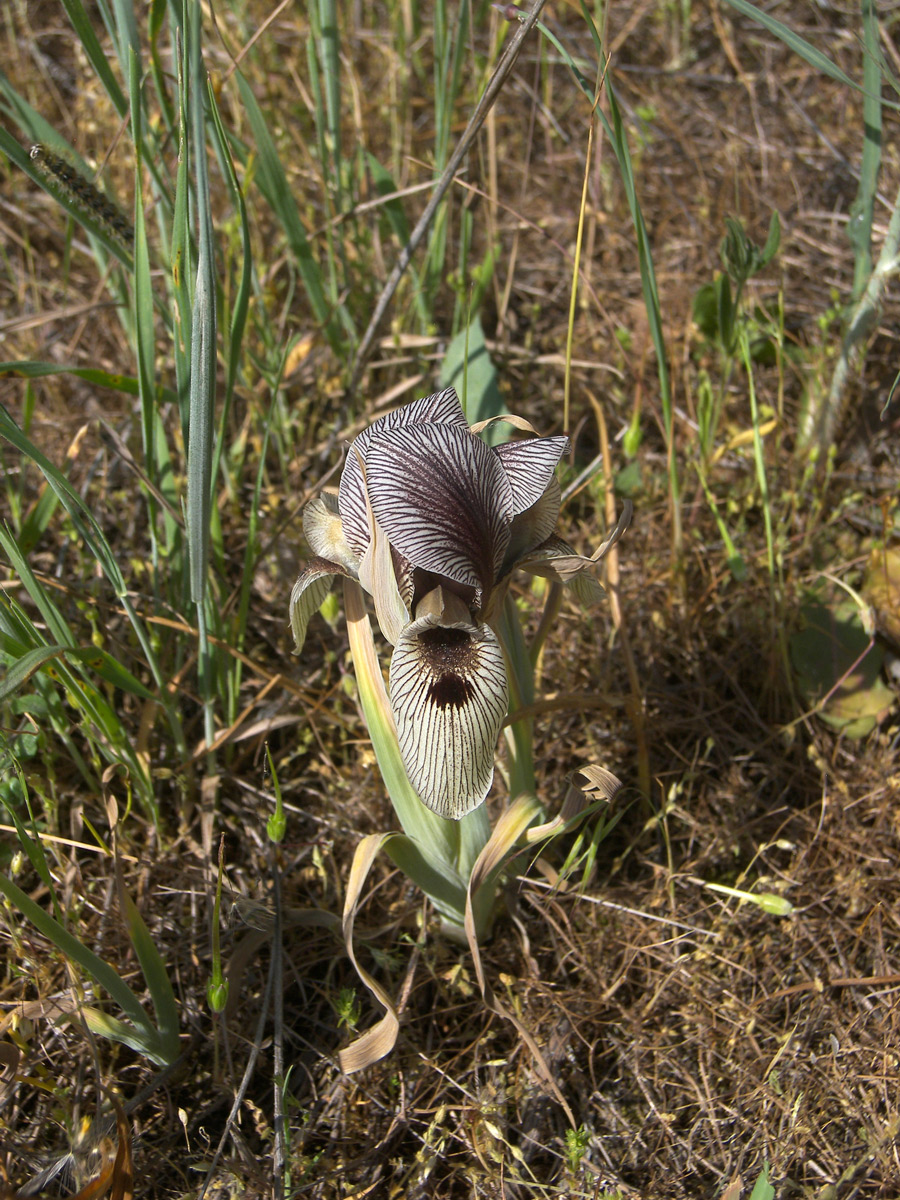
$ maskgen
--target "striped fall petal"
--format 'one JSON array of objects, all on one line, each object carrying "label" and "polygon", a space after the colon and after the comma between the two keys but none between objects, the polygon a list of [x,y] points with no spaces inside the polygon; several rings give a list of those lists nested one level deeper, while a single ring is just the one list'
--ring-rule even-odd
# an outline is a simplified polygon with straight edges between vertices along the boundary
[{"label": "striped fall petal", "polygon": [[508,684],[501,645],[489,626],[472,622],[463,603],[440,587],[425,597],[418,609],[416,619],[405,628],[393,652],[390,669],[390,700],[397,727],[400,750],[411,784],[429,808],[445,818],[458,819],[479,806],[487,796],[493,778],[496,741],[508,706]]}]

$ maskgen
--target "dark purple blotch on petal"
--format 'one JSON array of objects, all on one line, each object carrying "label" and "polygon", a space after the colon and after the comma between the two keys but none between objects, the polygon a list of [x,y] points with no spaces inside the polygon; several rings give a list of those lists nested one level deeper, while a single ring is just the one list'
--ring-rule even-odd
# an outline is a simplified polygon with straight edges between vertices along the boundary
[{"label": "dark purple blotch on petal", "polygon": [[454,673],[448,673],[435,680],[428,689],[427,699],[437,707],[441,709],[452,708],[463,708],[471,701],[475,694],[475,688],[472,682]]},{"label": "dark purple blotch on petal", "polygon": [[465,675],[475,664],[478,652],[473,645],[471,636],[466,630],[454,627],[434,626],[421,632],[418,637],[423,659],[430,671],[435,677],[428,689],[427,698],[441,709],[450,707],[463,708],[475,694],[475,686]]}]

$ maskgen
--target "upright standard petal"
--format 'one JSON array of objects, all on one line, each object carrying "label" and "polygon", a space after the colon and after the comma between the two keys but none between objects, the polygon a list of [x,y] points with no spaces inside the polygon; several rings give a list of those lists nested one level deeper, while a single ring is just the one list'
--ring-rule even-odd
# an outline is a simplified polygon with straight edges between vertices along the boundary
[{"label": "upright standard petal", "polygon": [[339,503],[346,538],[357,555],[362,556],[368,544],[370,535],[365,497],[365,486],[359,458],[365,459],[366,449],[372,437],[380,433],[414,424],[434,424],[455,426],[464,429],[468,427],[456,390],[452,387],[404,405],[380,418],[358,435],[349,449],[340,484]]},{"label": "upright standard petal", "polygon": [[290,622],[295,642],[295,653],[299,654],[304,644],[309,620],[325,600],[331,588],[335,575],[350,576],[351,572],[340,564],[321,558],[313,558],[308,563],[292,589],[290,601]]},{"label": "upright standard petal", "polygon": [[569,585],[581,605],[587,607],[596,603],[605,596],[605,592],[597,578],[587,570],[596,565],[594,559],[577,554],[569,544],[557,536],[551,536],[520,560],[516,566],[530,574],[546,578],[554,582]]},{"label": "upright standard petal", "polygon": [[500,459],[510,483],[512,494],[514,515],[518,515],[538,502],[544,495],[561,458],[568,448],[569,439],[563,436],[530,439],[507,443],[494,447],[494,451]]},{"label": "upright standard petal", "polygon": [[502,572],[503,576],[516,567],[519,560],[530,553],[554,533],[560,509],[561,489],[556,477],[552,476],[545,492],[536,503],[514,517],[510,531],[510,537]]},{"label": "upright standard petal", "polygon": [[441,624],[439,615],[430,612],[414,621],[403,632],[394,651],[390,671],[390,700],[397,726],[401,753],[410,781],[427,807],[443,817],[456,820],[478,807],[486,797],[493,779],[495,746],[508,704],[508,686],[503,655],[497,636],[488,627],[460,622]]},{"label": "upright standard petal", "polygon": [[491,590],[502,566],[508,543],[513,504],[508,477],[497,455],[468,430],[446,425],[414,425],[381,433],[370,440],[365,459],[367,485],[372,511],[394,547],[415,566],[476,589],[476,604]]}]

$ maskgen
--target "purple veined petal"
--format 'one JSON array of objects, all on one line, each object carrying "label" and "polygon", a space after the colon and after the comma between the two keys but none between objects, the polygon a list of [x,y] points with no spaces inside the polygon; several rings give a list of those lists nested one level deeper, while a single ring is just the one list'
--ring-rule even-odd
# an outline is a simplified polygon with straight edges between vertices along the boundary
[{"label": "purple veined petal", "polygon": [[339,505],[347,541],[359,557],[364,553],[370,537],[366,506],[363,475],[357,454],[364,458],[370,439],[376,434],[414,424],[438,424],[467,428],[467,423],[456,390],[452,387],[404,405],[380,418],[360,433],[351,444],[342,474],[339,496]]},{"label": "purple veined petal", "polygon": [[324,493],[305,506],[303,513],[303,528],[306,539],[316,557],[336,562],[355,575],[359,565],[357,557],[348,544],[344,535],[341,520],[338,511],[337,497],[331,493]]},{"label": "purple veined petal", "polygon": [[431,613],[413,622],[404,630],[393,653],[390,670],[390,701],[396,722],[402,758],[412,785],[428,808],[443,817],[456,820],[478,807],[487,796],[493,777],[496,742],[508,705],[508,684],[502,650],[495,634],[486,626],[462,623],[441,625],[437,616]]},{"label": "purple veined petal", "polygon": [[614,529],[594,554],[588,558],[578,554],[562,539],[553,535],[521,558],[515,565],[529,573],[542,576],[556,582],[571,585],[581,603],[590,604],[603,597],[604,590],[595,577],[587,572],[588,568],[595,567],[616,543],[629,526],[634,511],[631,500],[625,500],[620,517]]},{"label": "purple veined petal", "polygon": [[497,455],[467,430],[448,425],[411,425],[405,428],[381,433],[371,439],[365,456],[368,491],[373,512],[392,544],[412,565],[476,589],[478,601],[490,591],[504,562],[512,516],[512,499],[507,476]]},{"label": "purple veined petal", "polygon": [[526,557],[552,535],[559,515],[561,491],[558,480],[552,476],[545,492],[537,502],[514,518],[511,526],[509,543],[503,567],[504,575],[515,568],[519,560]]},{"label": "purple veined petal", "polygon": [[552,536],[516,564],[521,569],[533,575],[539,575],[554,582],[567,585],[583,607],[589,607],[604,598],[606,592],[591,570],[595,565],[594,560],[577,554],[563,539]]},{"label": "purple veined petal", "polygon": [[291,627],[295,642],[295,653],[299,654],[304,644],[309,620],[325,600],[331,588],[334,576],[348,576],[352,574],[338,563],[321,558],[314,558],[309,561],[292,589],[289,612]]},{"label": "purple veined petal", "polygon": [[508,443],[494,447],[494,452],[500,459],[509,479],[513,498],[513,511],[516,516],[536,504],[545,493],[560,460],[568,449],[569,439],[563,436],[527,439]]},{"label": "purple veined petal", "polygon": [[593,565],[593,559],[579,554],[567,543],[559,537],[552,535],[515,563],[517,567],[531,574],[541,576],[555,582],[567,584],[587,567]]}]

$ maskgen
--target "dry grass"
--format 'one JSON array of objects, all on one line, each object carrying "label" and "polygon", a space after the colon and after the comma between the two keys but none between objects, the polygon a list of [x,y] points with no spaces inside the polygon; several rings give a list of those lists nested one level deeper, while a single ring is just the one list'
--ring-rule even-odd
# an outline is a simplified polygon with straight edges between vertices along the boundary
[{"label": "dry grass", "polygon": [[[864,742],[842,742],[798,706],[777,635],[795,624],[799,594],[823,567],[856,581],[871,544],[897,515],[898,417],[877,418],[897,365],[897,305],[888,303],[849,401],[832,470],[800,490],[802,467],[793,454],[799,407],[810,382],[827,374],[838,331],[819,327],[853,275],[845,229],[859,151],[860,103],[742,21],[697,5],[685,30],[667,7],[625,3],[610,12],[618,93],[641,136],[635,164],[655,258],[676,385],[685,560],[674,570],[656,380],[627,211],[608,148],[601,147],[593,171],[585,273],[596,298],[577,314],[572,390],[579,465],[597,453],[589,396],[600,397],[613,437],[643,411],[635,525],[620,547],[620,600],[645,702],[653,795],[643,800],[624,658],[607,613],[561,615],[544,664],[544,690],[585,697],[538,721],[538,769],[551,801],[565,772],[592,758],[627,781],[619,822],[601,843],[586,891],[547,889],[538,870],[513,887],[485,959],[493,983],[537,1036],[590,1145],[579,1164],[566,1164],[564,1120],[514,1030],[485,1013],[466,956],[423,931],[421,901],[385,869],[364,911],[380,975],[404,1001],[399,1049],[360,1077],[341,1077],[335,1053],[350,1037],[336,1015],[341,990],[359,985],[335,938],[303,923],[306,909],[337,911],[355,840],[393,820],[346,683],[345,635],[317,622],[302,664],[289,657],[286,600],[302,550],[298,506],[335,457],[325,446],[343,411],[338,368],[319,345],[292,381],[297,440],[287,479],[270,470],[262,499],[275,536],[259,562],[247,635],[246,726],[212,791],[183,793],[161,773],[163,836],[134,814],[126,827],[126,876],[174,978],[188,1038],[183,1059],[167,1074],[53,1016],[75,1006],[77,988],[37,934],[11,919],[1,997],[23,1059],[0,1100],[0,1166],[14,1189],[74,1152],[44,1195],[70,1195],[97,1170],[96,1128],[79,1144],[80,1118],[93,1112],[99,1079],[116,1083],[131,1122],[138,1196],[197,1195],[258,1032],[279,904],[291,1195],[315,1197],[718,1197],[736,1172],[748,1189],[767,1159],[779,1196],[892,1198],[900,1194],[897,1081],[900,1064],[900,769],[896,713]],[[493,220],[502,253],[498,285],[513,271],[509,305],[491,292],[484,317],[510,405],[548,433],[559,428],[571,266],[586,141],[586,110],[563,66],[540,76],[534,44],[495,111],[496,185],[484,160],[471,162],[468,180],[503,198],[501,208],[476,200],[478,238]],[[750,573],[736,584],[692,468],[698,370],[718,368],[691,326],[692,295],[714,274],[725,215],[738,213],[759,242],[774,208],[783,216],[783,250],[754,295],[769,306],[782,289],[791,356],[757,371],[759,400],[780,417],[766,459],[786,578],[772,617],[762,524],[749,447],[732,447],[710,475]],[[127,369],[115,318],[87,255],[64,261],[62,216],[9,168],[0,195],[2,355]],[[138,435],[126,400],[62,376],[37,385],[32,436],[57,463],[74,446],[72,471],[139,581],[145,534],[132,503],[133,480],[100,435],[101,417],[131,443]],[[67,44],[56,4],[11,7],[3,29],[17,86],[86,153],[101,157],[116,129]],[[209,1196],[272,1195],[272,1027],[270,1023]],[[58,859],[84,938],[140,986],[117,915],[109,860],[61,845]],[[213,1023],[206,1008],[212,864],[224,832],[231,920],[226,951],[237,964],[227,1019]],[[364,129],[376,129],[390,102],[388,34],[363,27],[347,37]],[[64,759],[36,768],[35,793],[60,796],[59,832],[84,843],[103,810]],[[854,10],[805,5],[795,16],[850,74],[860,74]],[[363,417],[389,388],[433,366],[430,354],[384,345],[356,408]],[[78,551],[56,525],[31,555],[35,566],[58,581],[78,623]],[[288,838],[275,859],[264,834],[269,801],[261,747],[268,734],[289,809]],[[783,894],[795,908],[786,920],[704,888],[703,881]],[[598,543],[597,489],[577,496],[563,517],[580,547]],[[738,373],[728,387],[719,443],[750,428],[744,382]],[[239,571],[245,530],[240,497],[222,509],[227,560]],[[269,32],[274,44],[301,45],[301,16],[287,8]],[[420,182],[429,135],[415,134],[402,183]],[[21,414],[23,383],[0,378],[1,402]],[[888,138],[882,192],[895,193],[900,165]],[[580,18],[562,9],[552,14],[588,52]],[[270,103],[284,104],[290,80],[270,79]],[[115,647],[118,616],[113,608],[97,613]],[[423,93],[410,120],[414,132],[429,110]],[[373,256],[389,270],[394,250],[387,242]],[[897,16],[883,14],[890,56]],[[241,395],[238,424],[258,399]],[[378,1015],[361,999],[361,1027]],[[196,709],[186,673],[183,708]],[[311,160],[298,154],[298,188]]]}]

